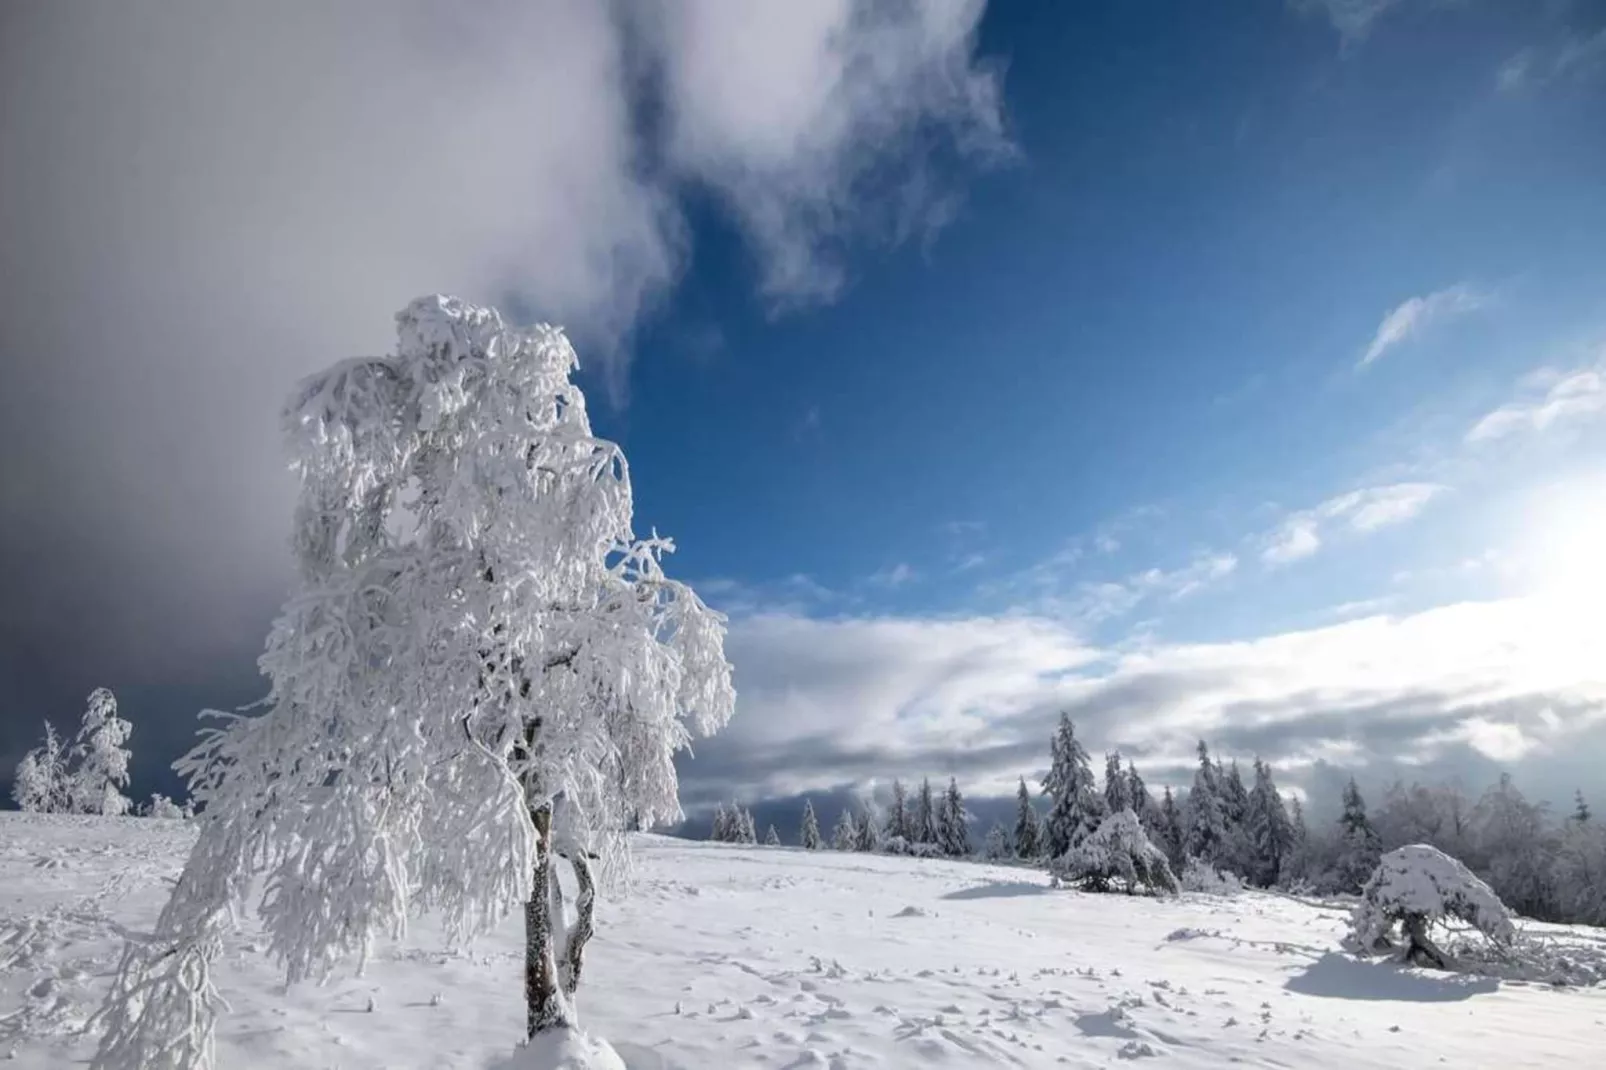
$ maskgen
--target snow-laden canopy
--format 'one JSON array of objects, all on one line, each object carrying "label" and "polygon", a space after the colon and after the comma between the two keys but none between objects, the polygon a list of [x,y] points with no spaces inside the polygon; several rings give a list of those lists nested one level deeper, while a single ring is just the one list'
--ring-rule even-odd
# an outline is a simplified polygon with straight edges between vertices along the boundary
[{"label": "snow-laden canopy", "polygon": [[1353,941],[1363,949],[1391,947],[1395,925],[1403,925],[1408,941],[1405,952],[1443,966],[1446,957],[1427,940],[1427,927],[1453,917],[1472,926],[1498,945],[1510,945],[1516,934],[1511,913],[1489,886],[1458,860],[1424,843],[1402,847],[1383,855],[1376,870],[1366,884],[1351,920]]},{"label": "snow-laden canopy", "polygon": [[[410,912],[436,910],[460,938],[483,931],[522,903],[529,925],[542,926],[553,853],[566,853],[580,870],[599,839],[631,823],[644,828],[679,816],[673,755],[696,733],[713,732],[729,718],[735,703],[721,617],[659,567],[669,541],[634,537],[629,471],[619,446],[592,435],[582,393],[570,380],[576,353],[556,327],[508,328],[494,311],[437,295],[415,301],[397,315],[398,345],[393,356],[343,361],[297,385],[283,418],[301,488],[293,535],[301,582],[274,625],[260,664],[272,687],[259,717],[228,716],[183,762],[202,815],[198,844],[148,947],[132,944],[107,1007],[107,1032],[96,1067],[191,1067],[207,1063],[215,998],[206,971],[231,903],[243,894],[251,871],[265,872],[262,920],[290,981],[320,976],[348,956],[365,956],[376,934],[400,934]],[[580,964],[574,953],[562,983],[571,992]]]},{"label": "snow-laden canopy", "polygon": [[1157,894],[1177,892],[1177,884],[1164,853],[1148,839],[1136,814],[1129,808],[1108,815],[1093,833],[1055,862],[1053,872],[1063,880],[1102,891],[1117,879],[1129,893],[1143,887]]}]

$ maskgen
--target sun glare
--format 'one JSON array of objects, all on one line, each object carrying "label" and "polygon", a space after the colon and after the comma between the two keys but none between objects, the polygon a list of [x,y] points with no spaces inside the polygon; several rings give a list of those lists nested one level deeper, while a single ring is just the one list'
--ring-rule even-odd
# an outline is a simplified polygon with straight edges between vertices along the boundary
[{"label": "sun glare", "polygon": [[1583,617],[1594,619],[1606,612],[1606,481],[1595,480],[1585,484],[1573,484],[1547,495],[1543,506],[1535,511],[1535,526],[1529,535],[1529,563],[1535,586],[1534,593],[1566,612],[1568,619]]}]

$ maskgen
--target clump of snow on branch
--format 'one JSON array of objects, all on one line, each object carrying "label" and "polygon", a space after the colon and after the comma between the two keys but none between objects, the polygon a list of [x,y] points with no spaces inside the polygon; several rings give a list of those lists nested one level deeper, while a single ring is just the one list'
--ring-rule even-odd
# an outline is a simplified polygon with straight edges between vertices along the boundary
[{"label": "clump of snow on branch", "polygon": [[[412,912],[435,911],[459,940],[485,931],[532,897],[551,852],[619,859],[624,827],[648,828],[680,817],[673,757],[693,736],[721,728],[734,708],[731,668],[723,653],[724,619],[660,568],[669,540],[634,536],[629,468],[619,447],[592,434],[582,393],[570,380],[578,358],[558,328],[506,328],[496,312],[437,295],[415,301],[399,314],[395,355],[344,361],[298,384],[283,416],[300,489],[292,539],[300,581],[273,626],[259,664],[271,687],[258,715],[221,714],[180,764],[200,812],[198,842],[152,935],[129,945],[99,1021],[104,1028],[96,1069],[207,1067],[219,1001],[209,971],[225,927],[256,871],[264,874],[259,914],[288,981],[324,977],[340,962],[367,957],[377,936],[401,937]],[[536,812],[552,812],[550,841],[537,832]]]},{"label": "clump of snow on branch", "polygon": [[1127,893],[1142,888],[1157,894],[1175,894],[1179,889],[1163,851],[1151,843],[1132,809],[1122,809],[1105,817],[1096,830],[1054,863],[1053,871],[1057,879],[1095,891],[1107,891],[1117,882]]}]

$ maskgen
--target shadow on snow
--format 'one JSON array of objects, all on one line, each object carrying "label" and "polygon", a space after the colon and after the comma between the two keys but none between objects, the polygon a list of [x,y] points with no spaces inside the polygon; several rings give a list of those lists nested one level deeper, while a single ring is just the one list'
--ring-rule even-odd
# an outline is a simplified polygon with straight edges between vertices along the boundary
[{"label": "shadow on snow", "polygon": [[1337,952],[1329,952],[1316,960],[1302,972],[1289,978],[1285,985],[1286,990],[1308,995],[1338,999],[1425,1002],[1453,1002],[1496,991],[1500,988],[1498,979],[1452,974],[1438,974],[1404,968],[1397,963],[1358,960]]},{"label": "shadow on snow", "polygon": [[961,889],[943,895],[941,899],[954,901],[1021,897],[1047,893],[1052,890],[1048,885],[1022,881],[990,882]]}]

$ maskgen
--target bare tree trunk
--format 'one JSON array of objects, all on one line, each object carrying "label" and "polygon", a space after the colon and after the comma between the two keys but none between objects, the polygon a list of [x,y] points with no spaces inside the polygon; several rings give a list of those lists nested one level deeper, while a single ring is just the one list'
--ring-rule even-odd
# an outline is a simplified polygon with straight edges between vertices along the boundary
[{"label": "bare tree trunk", "polygon": [[1402,927],[1407,943],[1404,955],[1405,960],[1419,965],[1442,969],[1449,969],[1449,957],[1427,936],[1427,925],[1425,917],[1420,914],[1408,914],[1403,918]]},{"label": "bare tree trunk", "polygon": [[531,809],[531,816],[540,839],[530,895],[525,905],[525,992],[527,1011],[527,1035],[531,1037],[542,1031],[574,1025],[573,1005],[559,983],[555,946],[556,933],[550,908],[550,886],[555,878],[552,844],[552,808],[549,801]]},{"label": "bare tree trunk", "polygon": [[[595,886],[585,851],[577,845],[572,845],[564,854],[574,868],[578,886],[576,901],[576,922],[566,933],[563,956],[560,963],[560,982],[565,993],[572,997],[581,979],[585,947],[594,932]],[[562,924],[561,913],[558,924]]]}]

